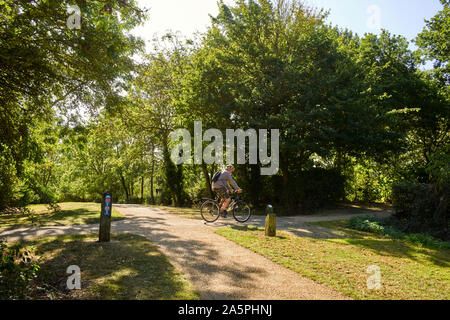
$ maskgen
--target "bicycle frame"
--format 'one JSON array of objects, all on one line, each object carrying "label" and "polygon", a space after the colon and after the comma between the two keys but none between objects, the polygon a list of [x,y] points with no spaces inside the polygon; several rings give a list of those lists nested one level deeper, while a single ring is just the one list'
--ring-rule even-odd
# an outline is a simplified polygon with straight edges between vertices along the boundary
[{"label": "bicycle frame", "polygon": [[[240,200],[239,196],[236,192],[232,192],[230,195],[231,200],[225,210],[227,212],[232,212],[232,213],[234,217],[237,221],[242,223],[247,222],[251,215],[251,210],[248,205],[244,201]],[[224,201],[220,197],[216,195],[217,196],[213,199],[209,198],[201,198],[205,201],[201,207],[201,212],[203,219],[207,221],[208,222],[214,222],[219,218],[218,214],[216,218],[209,221],[203,214],[202,208],[206,203],[211,202],[216,204],[218,209],[222,208],[223,202]],[[247,218],[243,220],[241,220],[236,216],[234,211],[237,204],[241,203],[242,201],[246,207],[247,206],[248,210],[249,210]]]}]

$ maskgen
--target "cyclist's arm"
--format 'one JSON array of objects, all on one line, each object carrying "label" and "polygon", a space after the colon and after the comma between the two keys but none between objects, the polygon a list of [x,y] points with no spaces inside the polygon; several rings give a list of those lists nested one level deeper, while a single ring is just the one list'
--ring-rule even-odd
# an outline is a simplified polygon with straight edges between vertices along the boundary
[{"label": "cyclist's arm", "polygon": [[238,190],[240,190],[240,188],[231,176],[230,174],[229,183],[232,185],[233,189],[237,191]]}]

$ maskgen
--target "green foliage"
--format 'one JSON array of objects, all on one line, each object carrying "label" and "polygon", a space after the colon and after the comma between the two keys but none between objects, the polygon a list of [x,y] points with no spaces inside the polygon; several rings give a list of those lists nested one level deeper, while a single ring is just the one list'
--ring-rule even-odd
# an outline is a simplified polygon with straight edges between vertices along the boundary
[{"label": "green foliage", "polygon": [[[164,195],[162,203],[165,204],[172,204],[172,200],[175,206],[183,206],[186,196],[185,192],[183,189],[183,170],[182,165],[175,165],[170,159],[170,154],[167,146],[164,146],[163,152],[164,162],[164,180],[163,189]],[[168,199],[170,202],[166,203]]]},{"label": "green foliage", "polygon": [[429,248],[450,249],[450,242],[442,241],[431,236],[427,234],[409,233],[405,233],[400,231],[393,226],[389,225],[391,221],[388,219],[383,219],[368,215],[366,216],[360,216],[352,217],[348,222],[348,227],[352,229],[378,234],[385,235],[389,236],[395,239],[401,239],[406,240],[412,243],[417,246],[421,246]]},{"label": "green foliage", "polygon": [[40,267],[35,256],[35,248],[31,246],[27,247],[21,247],[20,244],[9,246],[2,240],[0,238],[0,300],[27,299],[32,289],[30,286],[37,277]]},{"label": "green foliage", "polygon": [[299,191],[298,196],[299,204],[308,211],[313,211],[317,209],[322,208],[327,205],[332,204],[344,197],[344,178],[338,170],[334,169],[312,168],[312,169],[305,171],[300,174],[299,179],[295,184],[296,190]]},{"label": "green foliage", "polygon": [[388,202],[391,197],[391,186],[395,178],[392,166],[391,164],[381,164],[373,160],[361,157],[361,158],[346,157],[344,165],[342,163],[342,174],[346,177],[345,194],[347,200],[356,202],[360,201],[368,203],[369,202]]},{"label": "green foliage", "polygon": [[[232,7],[221,3],[219,15],[213,19],[213,23],[203,40],[202,47],[194,54],[179,102],[182,115],[188,119],[206,119],[207,124],[221,129],[230,128],[279,128],[281,135],[280,145],[282,185],[283,200],[294,212],[299,209],[295,192],[291,192],[293,183],[301,178],[302,172],[311,169],[310,157],[315,154],[325,158],[331,157],[334,150],[357,153],[364,151],[381,155],[382,146],[388,144],[389,133],[385,134],[386,123],[378,120],[379,111],[366,102],[359,92],[363,92],[365,70],[357,64],[358,39],[351,34],[327,27],[323,23],[323,14],[314,13],[298,2],[280,2],[261,1],[239,1]],[[259,198],[253,193],[252,198]],[[295,187],[304,188],[302,184]]]},{"label": "green foliage", "polygon": [[[410,214],[414,207],[414,200],[415,196],[414,192],[419,188],[427,188],[422,185],[419,187],[417,185],[409,183],[404,183],[402,184],[397,184],[392,187],[393,191],[393,206],[396,215],[399,219],[403,219],[407,218]],[[427,191],[425,189],[423,192]]]},{"label": "green foliage", "polygon": [[393,207],[395,211],[395,215],[398,219],[408,221],[408,229],[415,231],[430,229],[435,231],[439,230],[445,235],[448,231],[449,224],[448,195],[448,186],[442,190],[438,190],[435,185],[419,184],[404,183],[393,185]]},{"label": "green foliage", "polygon": [[432,236],[425,234],[409,234],[405,236],[405,239],[416,245],[431,248],[446,249],[450,249],[450,242],[441,241],[441,240],[433,238]]},{"label": "green foliage", "polygon": [[[66,28],[68,1],[0,2],[0,38],[4,39],[0,55],[0,209],[9,205],[63,201],[100,201],[102,192],[111,191],[116,202],[143,202],[188,205],[210,194],[210,176],[219,169],[216,165],[174,165],[170,159],[169,133],[178,127],[193,131],[194,121],[201,120],[204,130],[217,127],[224,135],[226,129],[280,129],[280,170],[275,176],[260,176],[260,164],[239,164],[234,176],[244,191],[243,197],[256,207],[271,203],[284,208],[287,214],[306,213],[337,200],[389,202],[392,198],[390,186],[397,181],[410,181],[416,183],[436,183],[436,192],[442,196],[449,177],[450,108],[447,83],[442,79],[448,67],[445,36],[448,32],[448,1],[443,1],[444,9],[431,20],[417,40],[421,51],[414,55],[406,38],[383,31],[378,35],[368,34],[360,37],[350,31],[324,24],[326,12],[311,9],[300,1],[236,1],[229,6],[220,0],[218,16],[212,17],[208,30],[194,41],[169,33],[154,41],[154,47],[137,65],[131,58],[143,48],[143,43],[128,32],[145,20],[145,12],[137,7],[136,1],[77,1],[82,13],[81,30]],[[445,217],[446,202],[434,199],[420,204],[422,215]],[[434,72],[421,72],[418,65],[424,57],[438,61]],[[89,120],[80,120],[73,112],[78,105],[91,112]],[[397,202],[415,201],[406,192],[395,196]]]},{"label": "green foliage", "polygon": [[8,145],[0,144],[0,200],[0,210],[3,210],[9,203],[13,202],[16,197],[13,186],[17,185],[18,181],[15,168],[15,162],[10,151]]},{"label": "green foliage", "polygon": [[[93,110],[105,105],[112,108],[122,100],[120,94],[124,87],[124,82],[135,65],[131,58],[144,44],[127,32],[145,20],[145,12],[138,8],[135,1],[111,1],[107,0],[91,1],[53,1],[0,1],[0,36],[2,43],[0,50],[0,153],[8,157],[9,167],[1,172],[0,181],[1,188],[11,188],[3,193],[7,202],[13,204],[15,189],[14,180],[23,178],[24,161],[35,162],[41,147],[37,142],[34,130],[39,124],[41,120],[50,121],[56,108],[63,112],[74,109],[81,104]],[[80,7],[82,18],[81,30],[67,28],[68,13],[67,6],[75,4]],[[51,193],[39,181],[38,185],[31,181],[32,191],[40,201]],[[30,170],[27,179],[35,177]],[[0,205],[5,205],[2,198]],[[45,160],[41,165],[46,166]]]},{"label": "green foliage", "polygon": [[[127,113],[122,115],[123,123],[128,126],[131,134],[140,137],[150,148],[151,163],[147,164],[152,168],[142,169],[150,175],[151,185],[152,189],[153,181],[159,177],[161,191],[160,203],[183,205],[186,201],[187,196],[184,188],[183,165],[174,165],[170,158],[169,133],[181,125],[182,119],[178,119],[178,111],[176,107],[176,97],[180,88],[180,83],[184,77],[189,61],[189,45],[182,43],[175,35],[168,33],[160,39],[155,39],[156,46],[153,53],[145,56],[145,62],[137,68],[136,78],[130,82],[129,99],[128,103],[123,106]],[[160,168],[158,174],[154,171],[156,164]],[[150,193],[153,195],[153,188]]]},{"label": "green foliage", "polygon": [[80,200],[100,201],[102,193],[107,190],[113,193],[115,202],[143,201],[142,195],[136,192],[135,183],[138,179],[142,182],[141,178],[146,175],[154,159],[151,146],[147,144],[147,140],[142,135],[137,136],[118,118],[106,115],[99,118],[97,123],[93,123],[88,126],[80,126],[75,129],[66,129],[65,140],[61,147],[64,151],[61,163],[56,169],[61,179],[58,187],[60,200],[64,199],[65,201]]},{"label": "green foliage", "polygon": [[445,146],[447,149],[439,150],[432,155],[430,162],[427,168],[427,171],[430,175],[433,181],[434,181],[439,185],[444,185],[450,181],[450,143]]},{"label": "green foliage", "polygon": [[[136,1],[109,1],[105,0],[93,1],[51,1],[18,1],[10,3],[5,1],[1,2],[0,34],[2,39],[6,39],[1,48],[1,75],[2,86],[6,89],[0,97],[1,101],[10,101],[9,106],[25,99],[29,101],[23,111],[36,115],[47,110],[49,100],[54,93],[60,99],[72,94],[80,99],[94,92],[94,87],[103,99],[113,100],[112,89],[117,89],[117,76],[125,76],[133,65],[130,57],[143,43],[126,32],[138,25],[145,19],[145,13],[136,6]],[[66,6],[75,4],[79,6],[82,16],[81,29],[71,29],[67,27],[68,14]]]},{"label": "green foliage", "polygon": [[384,232],[384,227],[379,224],[380,220],[375,217],[371,216],[359,216],[355,217],[352,217],[349,221],[349,227],[356,230],[371,232],[379,234],[383,234]]},{"label": "green foliage", "polygon": [[447,101],[450,97],[448,87],[450,80],[450,67],[449,63],[450,55],[450,49],[448,45],[448,40],[450,37],[450,1],[446,0],[441,0],[443,7],[443,9],[437,13],[434,17],[426,21],[426,25],[423,31],[417,36],[416,43],[420,47],[419,54],[424,56],[427,60],[433,60],[435,68],[434,72],[436,77],[442,85],[442,88],[447,97]]},{"label": "green foliage", "polygon": [[406,230],[410,232],[425,232],[430,233],[442,239],[449,239],[450,216],[449,195],[449,186],[445,184],[442,188],[435,185],[419,184],[404,183],[402,184],[397,184],[393,186],[393,207],[395,211],[395,217],[404,224]]}]

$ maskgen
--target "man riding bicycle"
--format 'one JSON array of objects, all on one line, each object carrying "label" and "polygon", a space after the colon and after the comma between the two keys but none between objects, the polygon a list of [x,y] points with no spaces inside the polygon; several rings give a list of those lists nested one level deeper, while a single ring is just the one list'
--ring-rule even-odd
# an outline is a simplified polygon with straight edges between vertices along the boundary
[{"label": "man riding bicycle", "polygon": [[[236,183],[232,177],[232,173],[234,170],[234,165],[227,165],[225,170],[221,172],[220,176],[219,176],[218,180],[212,183],[212,191],[216,192],[223,202],[220,211],[220,215],[226,216],[226,210],[231,200],[229,193],[234,190],[239,193],[243,192]],[[228,185],[231,184],[232,188]]]}]

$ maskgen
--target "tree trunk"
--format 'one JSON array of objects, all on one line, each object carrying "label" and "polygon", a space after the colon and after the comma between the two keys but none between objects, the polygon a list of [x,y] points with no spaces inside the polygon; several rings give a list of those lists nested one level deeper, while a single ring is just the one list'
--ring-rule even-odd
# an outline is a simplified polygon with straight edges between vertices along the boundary
[{"label": "tree trunk", "polygon": [[155,205],[154,190],[154,177],[155,163],[155,159],[154,152],[155,148],[153,144],[152,146],[152,160],[150,176],[150,191],[151,201],[153,205]]},{"label": "tree trunk", "polygon": [[120,175],[121,179],[122,185],[126,194],[126,201],[128,204],[129,200],[129,194],[127,186],[124,178],[122,174]]},{"label": "tree trunk", "polygon": [[261,182],[260,167],[257,165],[250,165],[249,170],[250,168],[249,176],[250,188],[249,193],[250,191],[250,198],[253,205],[256,206],[259,204],[259,195],[261,191],[262,181]]},{"label": "tree trunk", "polygon": [[445,232],[448,232],[448,225],[449,225],[448,221],[449,203],[449,199],[450,191],[448,186],[444,185],[441,190],[437,184],[433,184],[430,189],[431,192],[435,193],[437,201],[438,201],[437,205],[436,210],[433,215],[434,224],[442,226],[445,228]]},{"label": "tree trunk", "polygon": [[174,189],[175,193],[176,205],[178,207],[182,207],[184,204],[185,198],[184,200],[183,187],[184,189],[183,184],[184,179],[183,174],[183,166],[182,164],[175,166],[176,172],[176,178],[174,182],[175,184]]},{"label": "tree trunk", "polygon": [[152,167],[150,181],[151,197],[152,204],[155,205],[154,190],[154,160],[152,160]]},{"label": "tree trunk", "polygon": [[214,197],[211,185],[210,177],[209,176],[206,163],[202,162],[201,167],[202,167],[202,171],[205,179],[206,188],[210,196],[210,198],[212,198]]},{"label": "tree trunk", "polygon": [[129,191],[131,201],[133,201],[134,191],[134,183],[132,182],[130,182],[130,184],[129,188],[130,192]]},{"label": "tree trunk", "polygon": [[140,201],[142,205],[144,202],[144,176],[142,176],[141,179],[141,190]]},{"label": "tree trunk", "polygon": [[292,187],[291,182],[289,178],[289,174],[287,166],[287,164],[284,164],[281,169],[282,173],[283,191],[284,204],[286,208],[287,213],[290,215],[294,215],[299,212],[297,212],[298,208],[296,204],[296,200],[292,195]]}]

